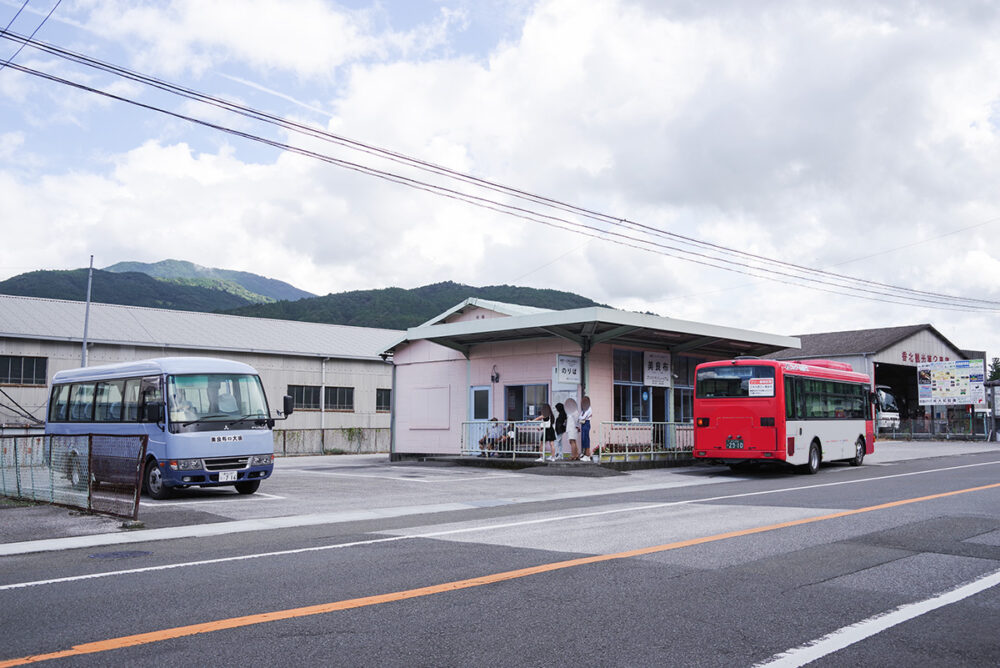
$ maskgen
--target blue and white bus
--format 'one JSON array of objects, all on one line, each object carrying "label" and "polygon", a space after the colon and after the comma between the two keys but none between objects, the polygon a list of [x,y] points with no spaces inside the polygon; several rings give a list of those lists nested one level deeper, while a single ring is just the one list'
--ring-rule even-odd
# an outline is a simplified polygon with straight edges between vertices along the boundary
[{"label": "blue and white bus", "polygon": [[[233,485],[240,494],[252,494],[273,471],[273,420],[258,373],[251,366],[230,360],[190,357],[171,357],[56,372],[53,378],[46,420],[46,435],[106,434],[111,435],[146,435],[148,442],[142,481],[144,491],[155,499],[168,498],[176,487]],[[285,419],[292,411],[292,398],[284,397],[283,413]],[[99,466],[89,472],[94,482],[102,482]]]}]

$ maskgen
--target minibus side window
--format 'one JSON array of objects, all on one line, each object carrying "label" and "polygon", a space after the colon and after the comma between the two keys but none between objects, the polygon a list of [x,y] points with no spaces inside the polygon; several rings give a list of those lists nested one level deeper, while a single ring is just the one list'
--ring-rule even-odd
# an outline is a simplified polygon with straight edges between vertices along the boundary
[{"label": "minibus side window", "polygon": [[89,422],[93,421],[93,403],[95,387],[94,383],[80,383],[72,385],[72,389],[70,394],[69,411],[69,420],[72,422]]},{"label": "minibus side window", "polygon": [[49,422],[61,422],[67,420],[67,412],[69,401],[70,385],[58,385],[53,387],[49,408]]}]

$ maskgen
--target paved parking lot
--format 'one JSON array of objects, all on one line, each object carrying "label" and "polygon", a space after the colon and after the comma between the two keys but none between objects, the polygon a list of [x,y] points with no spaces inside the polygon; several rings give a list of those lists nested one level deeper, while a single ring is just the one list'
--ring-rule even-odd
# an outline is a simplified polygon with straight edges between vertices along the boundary
[{"label": "paved parking lot", "polygon": [[[60,507],[1,502],[0,555],[30,542],[92,539],[93,545],[181,535],[211,535],[274,528],[392,517],[562,499],[585,498],[611,494],[729,482],[736,476],[725,467],[699,466],[643,470],[608,476],[544,475],[530,469],[518,471],[452,465],[438,462],[389,462],[387,454],[278,458],[273,476],[253,496],[240,495],[230,488],[193,488],[179,491],[171,500],[158,501],[143,497],[140,507],[140,528],[127,528],[121,520],[92,515]],[[872,467],[910,459],[957,456],[972,452],[1000,451],[997,443],[931,442],[880,442],[865,464]],[[836,475],[845,468],[831,465],[820,474]]]}]

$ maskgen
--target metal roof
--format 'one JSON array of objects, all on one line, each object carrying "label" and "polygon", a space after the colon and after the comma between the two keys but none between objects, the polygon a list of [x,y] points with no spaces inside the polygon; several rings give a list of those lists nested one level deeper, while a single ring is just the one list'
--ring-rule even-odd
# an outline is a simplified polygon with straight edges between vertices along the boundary
[{"label": "metal roof", "polygon": [[793,350],[782,350],[767,356],[774,359],[804,359],[816,357],[829,357],[863,355],[874,355],[922,331],[927,330],[961,355],[961,351],[930,324],[919,324],[906,326],[799,335],[801,342],[801,348]]},{"label": "metal roof", "polygon": [[471,307],[484,309],[508,316],[525,315],[553,311],[550,309],[512,304],[476,298],[469,298],[454,307],[420,325],[422,327],[442,322],[452,315],[462,312]]},{"label": "metal roof", "polygon": [[[128,306],[91,303],[87,341],[94,343],[158,348],[255,353],[348,359],[379,360],[379,355],[404,333],[399,330],[379,329]],[[0,295],[0,337],[77,342],[82,343],[86,304],[82,302]]]},{"label": "metal roof", "polygon": [[[743,355],[762,355],[782,349],[799,346],[799,340],[795,338],[675,319],[647,314],[620,311],[603,307],[589,307],[562,311],[539,310],[528,314],[442,324],[427,324],[408,329],[403,337],[387,348],[388,352],[411,341],[425,340],[458,350],[467,356],[473,346],[478,344],[558,337],[570,340],[582,346],[614,341],[618,345],[668,350],[675,353],[691,352],[728,357]],[[428,322],[435,323],[441,320],[440,316]]]}]

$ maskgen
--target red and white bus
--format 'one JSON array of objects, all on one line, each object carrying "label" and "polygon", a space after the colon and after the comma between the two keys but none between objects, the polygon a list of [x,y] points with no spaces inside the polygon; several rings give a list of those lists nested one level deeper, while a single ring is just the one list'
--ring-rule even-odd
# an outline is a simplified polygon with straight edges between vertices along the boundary
[{"label": "red and white bus", "polygon": [[753,463],[782,462],[814,475],[823,461],[846,461],[855,466],[861,465],[865,455],[874,452],[874,431],[870,378],[865,374],[854,372],[848,364],[829,360],[810,360],[798,363],[752,358],[703,363],[697,366],[693,412],[695,419],[694,457],[723,463],[735,468]]}]

